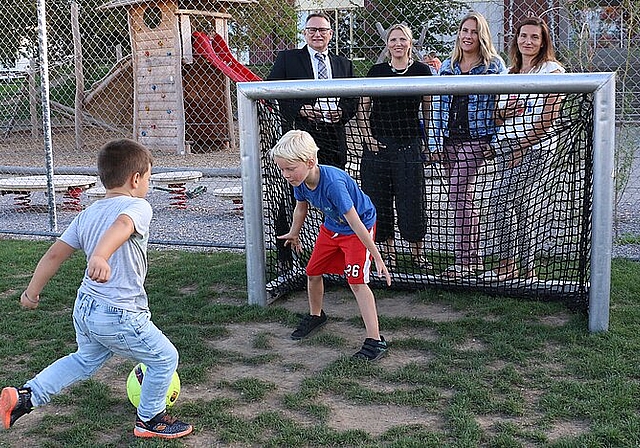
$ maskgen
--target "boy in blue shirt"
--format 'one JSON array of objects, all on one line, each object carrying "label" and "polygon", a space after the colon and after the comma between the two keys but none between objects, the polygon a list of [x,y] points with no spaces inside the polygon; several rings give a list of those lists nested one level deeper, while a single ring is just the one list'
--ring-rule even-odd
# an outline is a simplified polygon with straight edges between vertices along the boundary
[{"label": "boy in blue shirt", "polygon": [[76,335],[77,351],[55,361],[21,387],[4,387],[0,395],[0,416],[6,430],[20,417],[49,402],[54,395],[75,382],[89,378],[108,360],[115,354],[130,358],[147,366],[142,386],[134,432],[136,437],[173,439],[192,433],[192,426],[168,415],[166,411],[166,394],[178,363],[178,352],[171,342],[151,321],[144,281],[147,273],[147,247],[152,208],[144,198],[148,191],[153,157],[146,147],[132,140],[122,139],[109,142],[100,149],[97,164],[100,177],[107,194],[80,213],[40,260],[28,286],[20,298],[21,306],[34,310],[39,304],[41,291],[62,265],[76,250],[81,249],[86,255],[87,267],[74,304],[73,319]]},{"label": "boy in blue shirt", "polygon": [[346,172],[338,168],[317,163],[318,147],[309,133],[299,130],[293,130],[286,133],[271,151],[271,155],[286,180],[293,186],[296,202],[291,227],[288,233],[277,237],[299,253],[302,249],[299,236],[310,203],[324,213],[324,220],[306,268],[310,314],[304,317],[290,337],[295,340],[304,339],[326,323],[327,317],[322,308],[324,292],[323,274],[345,274],[356,299],[366,328],[367,336],[361,350],[354,354],[355,358],[375,361],[387,352],[387,343],[379,332],[378,319],[374,295],[368,285],[372,258],[375,262],[378,274],[385,277],[388,286],[391,282],[390,275],[374,242],[376,211],[370,199]]}]

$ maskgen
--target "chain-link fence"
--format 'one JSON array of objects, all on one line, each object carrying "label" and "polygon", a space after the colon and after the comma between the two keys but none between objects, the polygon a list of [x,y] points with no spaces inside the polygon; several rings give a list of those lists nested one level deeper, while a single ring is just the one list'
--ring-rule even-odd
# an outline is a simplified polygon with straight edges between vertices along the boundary
[{"label": "chain-link fence", "polygon": [[[334,35],[329,49],[353,60],[357,77],[382,58],[385,28],[402,21],[413,30],[417,57],[432,49],[444,60],[450,52],[459,17],[472,8],[484,14],[490,23],[496,47],[505,55],[515,24],[528,15],[540,15],[550,24],[559,56],[569,71],[617,71],[618,99],[616,148],[617,170],[615,228],[619,241],[634,244],[640,238],[638,152],[640,112],[640,48],[637,43],[638,13],[629,0],[527,2],[523,0],[468,2],[338,0],[285,2],[270,0],[188,1],[178,0],[115,0],[45,1],[50,110],[42,114],[42,78],[37,5],[36,0],[13,0],[0,7],[0,150],[0,229],[3,233],[52,234],[65,227],[77,211],[100,196],[102,190],[96,177],[95,160],[98,148],[111,137],[132,137],[151,148],[155,155],[154,188],[149,198],[155,209],[154,235],[158,241],[188,245],[239,247],[244,246],[239,176],[240,168],[235,83],[266,78],[279,50],[302,46],[300,30],[309,11],[323,9],[333,18]],[[52,190],[47,172],[56,174]],[[46,150],[50,145],[52,158],[47,159]],[[51,143],[45,137],[50,125]]]}]

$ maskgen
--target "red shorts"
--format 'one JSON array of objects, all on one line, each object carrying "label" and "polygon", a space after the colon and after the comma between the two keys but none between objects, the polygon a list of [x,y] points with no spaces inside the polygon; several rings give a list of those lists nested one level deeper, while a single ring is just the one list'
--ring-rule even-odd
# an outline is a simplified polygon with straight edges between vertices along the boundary
[{"label": "red shorts", "polygon": [[[325,226],[321,224],[319,234],[306,269],[306,275],[311,276],[319,276],[325,274],[345,274],[349,284],[358,284],[369,283],[372,260],[372,255],[356,234],[346,235],[330,232]],[[372,240],[375,235],[375,226],[369,230]]]}]

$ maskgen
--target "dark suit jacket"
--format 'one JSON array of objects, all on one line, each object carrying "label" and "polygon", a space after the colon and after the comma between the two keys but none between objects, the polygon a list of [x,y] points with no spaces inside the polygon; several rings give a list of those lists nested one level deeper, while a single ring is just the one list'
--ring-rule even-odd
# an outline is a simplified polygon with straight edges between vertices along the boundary
[{"label": "dark suit jacket", "polygon": [[[318,154],[318,162],[339,167],[345,169],[347,147],[344,124],[355,115],[358,103],[357,99],[347,98],[340,98],[339,106],[342,110],[342,117],[340,123],[333,124],[320,122],[314,122],[300,116],[299,112],[303,105],[315,105],[317,98],[305,98],[303,99],[282,99],[278,101],[283,133],[287,132],[292,129],[299,129],[307,131],[313,136],[320,150]],[[308,48],[306,46],[300,49],[286,50],[279,52],[267,80],[314,80],[314,73]],[[278,206],[274,217],[275,235],[282,235],[288,232],[295,201],[292,188],[288,188],[288,195]],[[352,63],[349,59],[330,53],[329,58],[333,78],[345,78],[354,77]],[[275,240],[279,268],[277,272],[283,272],[293,268],[293,256],[290,247],[285,247],[283,240]]]},{"label": "dark suit jacket", "polygon": [[[314,74],[309,52],[306,45],[302,49],[285,50],[279,52],[267,80],[295,80],[314,79]],[[316,98],[307,98],[303,99],[279,100],[280,110],[288,125],[283,131],[285,132],[293,128],[307,128],[303,121],[309,121],[299,116],[299,111],[304,104],[312,105],[316,102]],[[354,77],[352,61],[344,57],[329,53],[329,57],[333,78],[350,78]],[[357,100],[352,98],[340,98],[339,105],[343,112],[341,122],[343,124],[349,121],[355,115],[357,107]],[[293,126],[294,122],[303,126]]]}]

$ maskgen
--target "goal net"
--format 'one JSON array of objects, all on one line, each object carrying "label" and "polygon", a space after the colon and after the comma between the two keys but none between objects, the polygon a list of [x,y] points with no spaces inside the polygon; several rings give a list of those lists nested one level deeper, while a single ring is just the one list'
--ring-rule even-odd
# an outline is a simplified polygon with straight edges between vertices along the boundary
[{"label": "goal net", "polygon": [[[324,215],[311,206],[300,236],[303,252],[294,253],[276,238],[288,232],[295,203],[292,191],[268,153],[285,131],[296,127],[310,132],[318,144],[320,163],[342,166],[371,198],[378,212],[376,242],[392,275],[392,288],[414,289],[442,288],[511,296],[561,300],[573,307],[588,308],[592,261],[595,89],[589,87],[577,92],[570,75],[538,75],[534,79],[523,75],[499,75],[500,81],[489,81],[497,76],[435,77],[394,80],[367,79],[364,85],[334,81],[330,91],[313,91],[313,83],[264,83],[252,102],[259,135],[253,140],[246,134],[244,152],[259,152],[261,185],[266,290],[270,300],[306,286],[305,269]],[[337,103],[347,117],[337,126],[325,120],[310,124],[291,117],[289,108],[304,101],[322,109],[334,110]],[[372,287],[386,287],[382,279],[372,274]],[[328,275],[326,281],[347,284],[340,275]],[[280,90],[280,94],[263,95],[269,85]],[[486,128],[488,116],[498,124],[493,130]],[[533,87],[525,82],[539,79],[541,84]],[[247,144],[252,140],[258,145],[254,150]],[[462,121],[455,116],[465,110]]]}]

